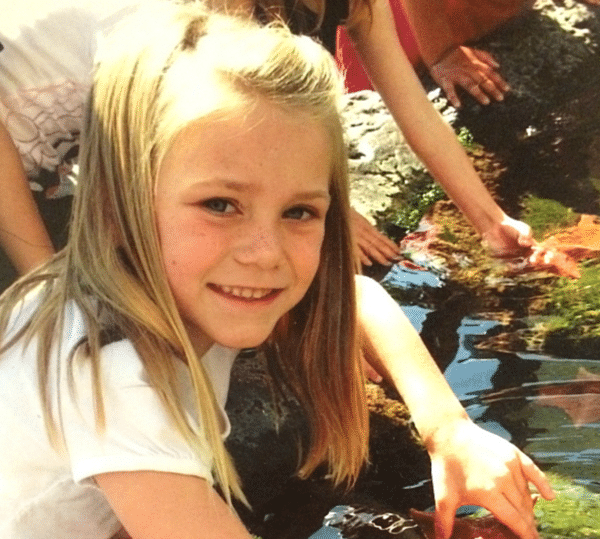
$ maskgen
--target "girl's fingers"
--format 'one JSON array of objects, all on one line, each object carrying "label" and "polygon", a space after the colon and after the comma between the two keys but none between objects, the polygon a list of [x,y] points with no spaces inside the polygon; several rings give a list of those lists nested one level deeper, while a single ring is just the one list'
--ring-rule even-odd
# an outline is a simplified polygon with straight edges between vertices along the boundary
[{"label": "girl's fingers", "polygon": [[445,77],[440,79],[438,82],[443,91],[453,107],[457,108],[461,108],[461,103],[459,98],[456,92],[454,83]]},{"label": "girl's fingers", "polygon": [[353,232],[355,236],[355,240],[361,252],[361,261],[365,264],[364,255],[369,259],[369,265],[371,265],[370,260],[374,260],[384,265],[389,265],[394,261],[399,259],[400,251],[399,247],[390,239],[380,232],[360,214],[353,210],[352,214]]},{"label": "girl's fingers", "polygon": [[555,498],[555,493],[545,475],[531,459],[525,454],[521,453],[520,455],[521,469],[527,481],[535,485],[541,496],[547,500],[551,500]]},{"label": "girl's fingers", "polygon": [[436,539],[447,539],[451,537],[455,519],[456,511],[458,509],[458,505],[450,501],[448,496],[439,498],[436,495],[435,535]]},{"label": "girl's fingers", "polygon": [[539,537],[534,517],[532,511],[522,512],[515,508],[514,504],[510,500],[504,496],[501,495],[492,499],[488,500],[484,507],[493,512],[497,519],[509,528],[522,539],[538,539]]},{"label": "girl's fingers", "polygon": [[372,262],[368,255],[365,253],[361,247],[358,248],[358,252],[360,263],[364,266],[372,266]]},{"label": "girl's fingers", "polygon": [[378,262],[379,264],[386,265],[391,265],[394,258],[394,254],[388,254],[377,246],[372,243],[368,240],[364,240],[364,238],[362,242],[359,238],[359,245],[361,252],[369,258],[369,260]]},{"label": "girl's fingers", "polygon": [[503,78],[500,74],[495,71],[491,70],[488,76],[499,90],[503,92],[503,94],[510,91],[510,86]]},{"label": "girl's fingers", "polygon": [[486,51],[478,49],[470,49],[477,59],[491,67],[491,68],[496,69],[500,67],[500,65],[492,54]]}]

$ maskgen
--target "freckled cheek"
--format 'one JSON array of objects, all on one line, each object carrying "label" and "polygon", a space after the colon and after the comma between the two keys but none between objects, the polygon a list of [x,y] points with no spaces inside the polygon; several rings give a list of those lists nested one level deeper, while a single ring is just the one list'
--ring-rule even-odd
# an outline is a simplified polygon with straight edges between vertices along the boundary
[{"label": "freckled cheek", "polygon": [[218,251],[214,241],[204,228],[193,222],[174,218],[166,222],[159,230],[159,235],[163,258],[169,278],[175,278],[197,272],[202,269],[210,258],[210,254]]}]

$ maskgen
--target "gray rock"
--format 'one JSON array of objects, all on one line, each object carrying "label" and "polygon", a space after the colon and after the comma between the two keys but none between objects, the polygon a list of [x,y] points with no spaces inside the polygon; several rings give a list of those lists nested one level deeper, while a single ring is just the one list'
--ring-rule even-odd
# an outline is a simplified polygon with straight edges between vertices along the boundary
[{"label": "gray rock", "polygon": [[426,172],[425,168],[407,144],[377,92],[369,91],[361,91],[347,96],[343,116],[349,151],[349,167],[352,205],[360,213],[369,219],[373,224],[377,224],[377,216],[385,212],[395,204],[401,203],[409,194],[414,181],[421,181]]}]

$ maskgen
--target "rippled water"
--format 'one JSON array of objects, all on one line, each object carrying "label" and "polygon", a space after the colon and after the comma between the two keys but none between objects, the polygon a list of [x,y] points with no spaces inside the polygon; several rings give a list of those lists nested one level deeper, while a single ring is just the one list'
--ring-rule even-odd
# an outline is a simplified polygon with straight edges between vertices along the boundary
[{"label": "rippled water", "polygon": [[[472,313],[462,316],[459,312],[456,333],[456,343],[450,348],[456,351],[451,359],[443,361],[441,366],[450,385],[463,403],[471,418],[486,429],[509,440],[530,455],[544,470],[566,475],[595,492],[600,492],[600,361],[581,359],[566,359],[531,353],[511,353],[480,350],[474,346],[479,338],[499,329],[500,324],[496,321],[484,319]],[[431,273],[408,270],[398,265],[384,280],[384,284],[390,289],[442,287],[444,282]],[[436,311],[416,305],[403,305],[403,309],[415,327],[421,332]],[[325,526],[309,539],[340,539],[344,537],[337,528]],[[329,515],[330,520],[341,519],[349,508],[336,506]]]}]

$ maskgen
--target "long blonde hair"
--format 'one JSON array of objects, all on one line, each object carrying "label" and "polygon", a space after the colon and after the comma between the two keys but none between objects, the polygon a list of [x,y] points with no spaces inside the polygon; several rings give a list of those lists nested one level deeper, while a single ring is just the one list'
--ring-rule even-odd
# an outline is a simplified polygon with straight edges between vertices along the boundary
[{"label": "long blonde hair", "polygon": [[[39,383],[45,409],[45,419],[52,440],[60,441],[59,430],[50,411],[50,396],[47,388],[50,351],[54,349],[66,301],[74,301],[83,314],[88,334],[80,355],[91,364],[98,428],[105,427],[99,371],[105,333],[115,327],[134,345],[145,366],[150,381],[181,434],[200,451],[207,442],[214,457],[214,475],[228,501],[232,495],[244,500],[238,477],[220,435],[216,401],[209,382],[187,334],[165,276],[154,214],[154,193],[160,162],[176,136],[191,122],[215,112],[210,99],[216,79],[243,103],[259,98],[294,113],[308,114],[324,124],[331,136],[334,157],[330,183],[331,201],[318,273],[304,299],[279,322],[269,344],[278,350],[276,365],[307,411],[311,429],[311,446],[300,474],[305,476],[325,461],[335,482],[353,483],[367,457],[368,422],[355,327],[354,267],[350,236],[346,152],[337,108],[342,85],[329,54],[307,38],[295,37],[282,25],[262,27],[248,21],[211,13],[199,2],[180,4],[161,2],[118,31],[100,57],[91,92],[80,161],[80,174],[68,246],[43,268],[16,283],[1,299],[0,328],[4,333],[12,309],[26,293],[41,282],[45,284],[41,305],[29,322],[3,349],[20,339],[38,338]],[[185,360],[190,370],[205,441],[188,422],[176,392],[174,361]]]}]

